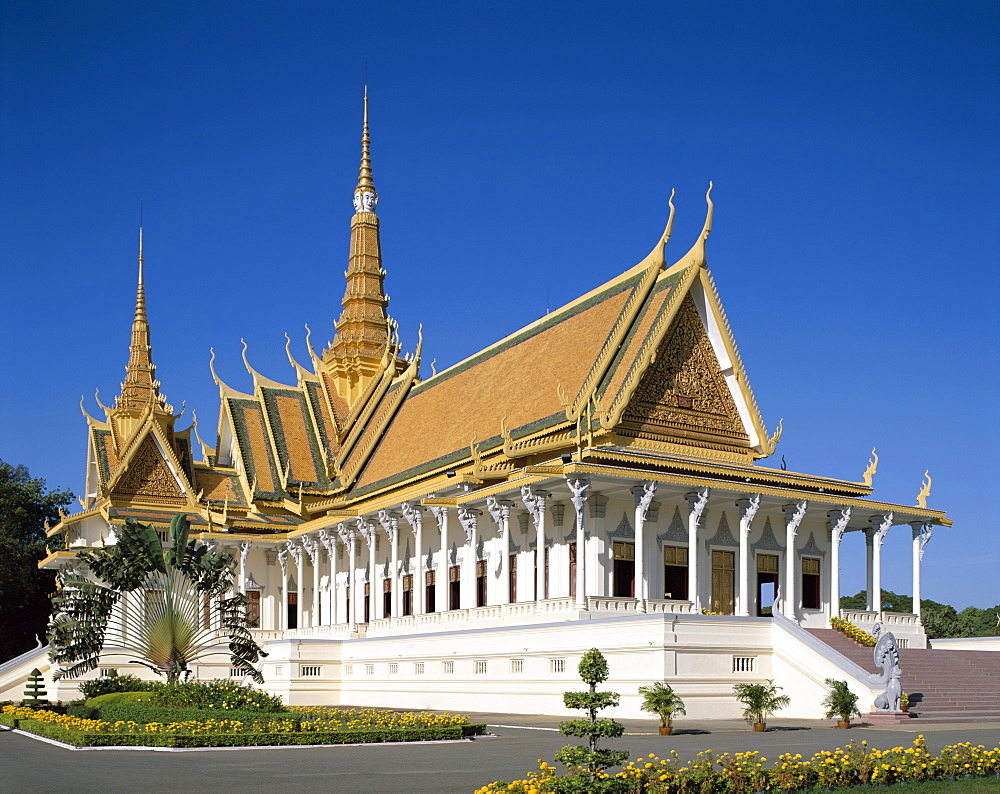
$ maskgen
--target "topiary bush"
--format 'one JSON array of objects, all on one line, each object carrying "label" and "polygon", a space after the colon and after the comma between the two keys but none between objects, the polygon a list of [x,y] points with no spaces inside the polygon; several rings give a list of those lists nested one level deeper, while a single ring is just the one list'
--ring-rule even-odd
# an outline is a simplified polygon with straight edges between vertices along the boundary
[{"label": "topiary bush", "polygon": [[157,682],[144,681],[133,675],[119,675],[113,669],[109,675],[86,681],[80,683],[79,688],[85,699],[88,699],[111,693],[138,691],[148,691],[156,686]]},{"label": "topiary bush", "polygon": [[156,706],[224,710],[231,710],[275,713],[285,710],[280,698],[233,681],[223,680],[214,680],[207,682],[194,681],[183,683],[160,684],[151,690],[150,704]]}]

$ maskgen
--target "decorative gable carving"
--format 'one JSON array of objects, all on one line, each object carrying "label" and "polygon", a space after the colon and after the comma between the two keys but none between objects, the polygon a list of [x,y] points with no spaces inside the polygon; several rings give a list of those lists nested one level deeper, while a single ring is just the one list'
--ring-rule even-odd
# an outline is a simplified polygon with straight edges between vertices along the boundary
[{"label": "decorative gable carving", "polygon": [[160,452],[152,436],[147,436],[142,442],[129,463],[127,468],[114,487],[114,494],[129,497],[141,496],[156,499],[184,500],[184,493]]},{"label": "decorative gable carving", "polygon": [[688,294],[683,299],[672,324],[658,347],[655,360],[645,373],[622,417],[622,425],[627,435],[677,442],[698,446],[698,442],[708,442],[707,446],[735,451],[744,450],[749,446],[749,440],[732,396],[694,302]]}]

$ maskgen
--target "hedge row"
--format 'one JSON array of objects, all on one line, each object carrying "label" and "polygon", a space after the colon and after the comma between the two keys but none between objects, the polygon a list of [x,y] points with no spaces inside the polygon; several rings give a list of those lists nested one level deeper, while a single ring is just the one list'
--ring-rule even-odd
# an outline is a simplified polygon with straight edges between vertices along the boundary
[{"label": "hedge row", "polygon": [[205,721],[210,719],[240,721],[248,724],[287,720],[293,722],[297,728],[303,718],[299,714],[287,712],[270,713],[255,711],[239,711],[215,709],[180,708],[153,706],[147,704],[123,703],[114,703],[97,707],[95,716],[71,712],[71,716],[78,716],[91,719],[100,719],[108,722],[129,721],[144,724],[156,722],[166,724],[191,720]]},{"label": "hedge row", "polygon": [[[207,735],[151,734],[95,734],[69,730],[57,725],[38,721],[21,719],[16,726],[21,730],[81,747],[139,746],[184,748],[215,747],[318,745],[455,740],[474,735],[483,735],[486,731],[486,724],[469,724],[458,726],[418,729],[390,729],[340,732],[324,731],[288,733],[213,734]],[[15,720],[8,715],[0,715],[0,723],[14,727]]]}]

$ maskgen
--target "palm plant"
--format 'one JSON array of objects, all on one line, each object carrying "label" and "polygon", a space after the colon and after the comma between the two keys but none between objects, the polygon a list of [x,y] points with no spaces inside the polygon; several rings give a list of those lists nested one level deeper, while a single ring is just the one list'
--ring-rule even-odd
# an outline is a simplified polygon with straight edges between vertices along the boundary
[{"label": "palm plant", "polygon": [[655,682],[652,684],[640,687],[638,691],[644,698],[639,708],[647,712],[657,714],[660,720],[660,728],[672,728],[672,720],[674,715],[686,715],[684,702],[674,691],[672,687],[662,682]]},{"label": "palm plant", "polygon": [[165,550],[155,529],[127,518],[116,544],[77,555],[90,569],[97,582],[78,573],[61,574],[61,588],[54,597],[49,633],[51,662],[60,665],[53,678],[74,677],[95,668],[102,656],[129,655],[172,682],[189,673],[193,662],[211,655],[229,654],[233,668],[261,683],[264,679],[254,666],[265,654],[253,640],[247,625],[245,596],[239,593],[227,597],[233,586],[235,562],[232,555],[211,550],[206,544],[190,538],[187,517],[178,514],[171,522],[169,532],[170,546]]},{"label": "palm plant", "polygon": [[840,722],[849,724],[851,718],[861,714],[857,706],[859,697],[850,690],[846,681],[840,681],[832,679],[826,679],[824,683],[831,688],[822,704],[826,709],[825,715],[828,720],[838,716]]},{"label": "palm plant", "polygon": [[781,687],[775,686],[770,679],[766,684],[748,684],[742,683],[734,686],[734,692],[736,699],[744,705],[743,717],[749,724],[766,726],[767,717],[788,705],[791,699],[786,695],[780,693]]}]

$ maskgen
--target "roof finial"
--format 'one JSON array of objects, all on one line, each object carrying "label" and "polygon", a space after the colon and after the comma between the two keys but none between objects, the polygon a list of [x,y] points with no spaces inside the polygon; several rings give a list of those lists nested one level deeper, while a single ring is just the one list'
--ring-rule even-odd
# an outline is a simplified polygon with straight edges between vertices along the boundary
[{"label": "roof finial", "polygon": [[364,87],[364,106],[362,144],[362,153],[360,167],[359,178],[354,195],[354,205],[356,212],[370,212],[374,214],[378,199],[373,183],[371,165],[368,114],[368,108],[367,85]]},{"label": "roof finial", "polygon": [[144,286],[143,243],[143,233],[142,222],[140,218],[138,249],[138,274],[137,291],[135,315],[136,320],[146,320],[146,306]]}]

